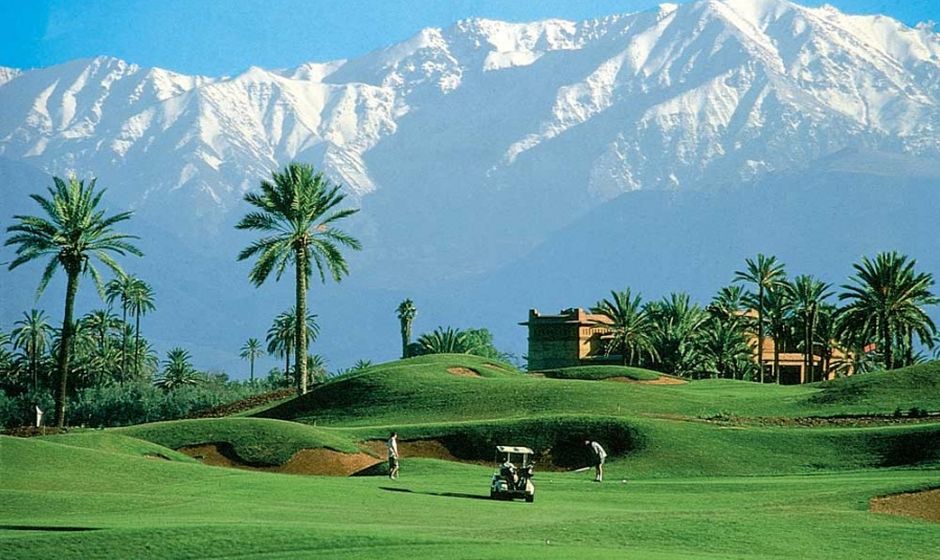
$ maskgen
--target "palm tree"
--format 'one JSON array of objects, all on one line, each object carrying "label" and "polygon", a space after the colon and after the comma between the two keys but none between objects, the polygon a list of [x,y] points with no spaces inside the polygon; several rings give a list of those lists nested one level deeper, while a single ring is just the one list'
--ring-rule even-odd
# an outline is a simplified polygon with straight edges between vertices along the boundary
[{"label": "palm tree", "polygon": [[[286,378],[290,379],[290,358],[295,341],[296,326],[296,309],[292,307],[289,311],[283,312],[276,316],[266,335],[267,349],[268,354],[285,357],[285,366],[284,373]],[[308,314],[305,327],[308,344],[314,342],[319,334],[319,327],[314,314]]]},{"label": "palm tree", "polygon": [[939,299],[929,290],[935,281],[930,273],[915,272],[916,261],[896,252],[884,252],[876,255],[873,260],[866,257],[854,265],[855,275],[849,280],[853,283],[841,286],[844,291],[838,298],[849,302],[840,313],[841,331],[857,341],[876,341],[884,357],[885,367],[890,370],[895,368],[895,348],[904,348],[908,338],[916,334],[922,343],[930,346],[937,333],[936,325],[924,311],[923,307],[940,303]]},{"label": "palm tree", "polygon": [[713,317],[707,328],[702,331],[701,350],[710,369],[720,376],[735,378],[735,372],[741,364],[753,364],[752,357],[752,352],[741,324],[735,320],[723,321]]},{"label": "palm tree", "polygon": [[261,343],[257,338],[250,337],[240,351],[240,357],[249,361],[250,365],[250,381],[254,382],[254,372],[255,360],[263,355],[264,353]]},{"label": "palm tree", "polygon": [[709,313],[723,321],[740,321],[747,310],[747,295],[742,286],[737,285],[723,286],[712,300],[708,307]]},{"label": "palm tree", "polygon": [[135,377],[139,377],[140,355],[140,316],[156,309],[153,300],[153,291],[150,285],[141,279],[135,277],[133,280],[128,302],[128,310],[135,315],[135,344],[134,349]]},{"label": "palm tree", "polygon": [[184,385],[196,385],[201,379],[201,377],[191,364],[191,356],[188,351],[178,347],[176,347],[168,351],[161,378],[153,384],[166,390],[172,390]]},{"label": "palm tree", "polygon": [[[824,304],[826,299],[832,296],[831,285],[816,279],[808,275],[800,275],[786,285],[792,305],[793,311],[802,324],[803,334],[804,371],[809,382],[815,381],[815,371],[813,359],[815,354],[816,330],[821,308]],[[822,361],[825,352],[821,352],[820,360]]]},{"label": "palm tree", "polygon": [[87,184],[72,177],[68,183],[54,176],[54,187],[48,189],[49,199],[37,194],[29,195],[48,214],[48,218],[21,215],[13,216],[19,222],[7,228],[12,235],[6,240],[5,245],[17,245],[16,257],[9,265],[10,270],[41,257],[50,256],[40,280],[38,292],[42,292],[59,267],[63,268],[67,277],[67,282],[62,332],[63,342],[58,358],[58,385],[55,401],[55,421],[57,426],[64,427],[70,353],[70,344],[74,329],[74,304],[81,274],[90,274],[99,290],[103,292],[101,277],[92,262],[93,256],[117,274],[122,273],[121,268],[109,253],[142,255],[141,251],[128,241],[137,237],[113,231],[113,225],[130,218],[132,212],[123,212],[107,217],[99,205],[105,189],[95,193],[95,179]]},{"label": "palm tree", "polygon": [[620,351],[623,366],[635,363],[644,354],[655,360],[658,356],[652,337],[653,325],[648,313],[642,307],[640,294],[633,297],[629,288],[622,292],[612,291],[610,300],[606,299],[600,301],[592,308],[590,312],[606,317],[608,321],[596,323],[609,329],[610,333],[604,352],[609,356],[615,349]]},{"label": "palm tree", "polygon": [[736,271],[734,282],[747,282],[753,284],[757,287],[757,335],[758,365],[760,369],[760,383],[764,382],[763,350],[764,332],[764,314],[765,294],[766,290],[779,286],[785,279],[785,272],[783,263],[778,263],[775,256],[768,257],[759,253],[755,260],[746,259],[746,271]]},{"label": "palm tree", "polygon": [[244,200],[259,209],[245,215],[235,227],[239,229],[257,230],[265,235],[240,252],[238,259],[243,260],[258,256],[249,274],[251,282],[259,287],[275,269],[278,280],[290,261],[295,265],[296,332],[294,345],[295,363],[299,371],[297,388],[300,395],[307,393],[307,335],[305,331],[307,311],[307,283],[312,271],[311,261],[316,265],[321,281],[325,283],[327,271],[335,282],[339,282],[348,272],[348,266],[339,246],[357,250],[361,248],[359,241],[333,226],[335,222],[353,215],[358,209],[336,209],[346,196],[321,173],[315,172],[312,166],[292,162],[281,172],[272,172],[272,181],[261,181],[261,193],[247,193]]},{"label": "palm tree", "polygon": [[108,345],[109,339],[109,333],[113,330],[119,329],[121,324],[119,319],[111,313],[109,309],[99,309],[88,313],[81,318],[80,322],[93,332],[96,333],[98,350],[102,350]]},{"label": "palm tree", "polygon": [[646,311],[653,324],[653,339],[660,365],[665,372],[680,375],[690,374],[699,369],[702,361],[699,351],[699,340],[702,328],[709,319],[708,314],[696,304],[692,303],[689,295],[685,293],[674,293],[658,302],[652,302],[646,306]]},{"label": "palm tree", "polygon": [[[136,285],[136,279],[131,275],[121,273],[107,283],[105,287],[105,297],[109,306],[118,300],[121,302],[122,312],[121,322],[126,326],[130,300]],[[126,352],[128,337],[127,329],[122,328],[121,361],[121,369],[122,383],[127,376],[126,363]]]},{"label": "palm tree", "polygon": [[408,345],[409,347],[412,331],[412,326],[413,320],[416,315],[416,307],[411,299],[406,299],[399,304],[397,309],[397,313],[400,323],[402,343],[402,358],[408,358]]},{"label": "palm tree", "polygon": [[765,291],[763,306],[769,332],[774,342],[772,374],[776,383],[779,384],[781,380],[780,363],[780,354],[788,344],[791,337],[790,332],[791,304],[785,282],[775,286]]},{"label": "palm tree", "polygon": [[45,314],[42,310],[31,309],[29,313],[23,312],[24,318],[14,323],[14,328],[11,332],[13,348],[23,350],[27,358],[32,379],[33,390],[38,389],[38,369],[40,360],[49,342],[54,329],[47,321]]},{"label": "palm tree", "polygon": [[438,327],[435,330],[429,333],[422,334],[417,341],[423,352],[427,354],[459,353],[469,353],[472,349],[467,339],[466,332],[459,329]]}]

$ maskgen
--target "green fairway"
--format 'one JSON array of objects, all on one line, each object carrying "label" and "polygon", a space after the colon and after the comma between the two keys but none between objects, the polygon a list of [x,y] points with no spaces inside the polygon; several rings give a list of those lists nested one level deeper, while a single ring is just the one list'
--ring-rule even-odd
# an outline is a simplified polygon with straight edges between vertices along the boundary
[{"label": "green fairway", "polygon": [[539,473],[536,504],[496,502],[485,499],[490,469],[430,460],[405,460],[402,479],[306,477],[247,472],[143,458],[46,442],[3,438],[3,507],[0,553],[4,558],[97,557],[207,558],[212,557],[269,558],[287,557],[407,558],[419,553],[434,557],[465,558],[621,557],[650,558],[728,557],[743,558],[933,558],[940,535],[940,525],[866,512],[868,497],[937,484],[937,470],[887,470],[811,476],[678,478],[621,482],[628,470],[611,464],[608,483],[594,485],[586,475]]},{"label": "green fairway", "polygon": [[[803,427],[786,423],[787,417],[857,413],[892,415],[899,406],[940,410],[936,363],[811,386],[784,387],[720,380],[664,385],[534,377],[473,356],[428,356],[381,365],[333,380],[308,394],[257,413],[265,418],[241,417],[164,422],[107,430],[91,430],[33,439],[0,438],[0,500],[0,557],[5,558],[324,558],[413,558],[414,554],[450,558],[934,558],[940,539],[940,523],[867,511],[871,497],[940,487],[940,421],[892,425]],[[326,449],[333,453],[373,452],[392,429],[399,432],[403,451],[401,479],[393,482],[382,476],[334,477],[277,474],[206,466],[174,450],[206,444],[225,445],[244,465],[279,466],[304,449]],[[530,445],[538,454],[536,503],[490,501],[488,491],[494,445]],[[592,472],[571,472],[587,462],[583,443],[586,438],[601,440],[610,452],[604,484],[591,483]],[[456,461],[419,457],[430,449]],[[750,421],[760,417],[785,421],[780,425]]]}]

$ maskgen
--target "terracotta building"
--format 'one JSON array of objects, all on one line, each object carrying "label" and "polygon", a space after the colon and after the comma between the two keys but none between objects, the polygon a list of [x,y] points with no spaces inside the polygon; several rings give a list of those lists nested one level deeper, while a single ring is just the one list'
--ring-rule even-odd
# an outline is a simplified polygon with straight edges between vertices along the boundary
[{"label": "terracotta building", "polygon": [[[583,365],[621,364],[620,355],[604,356],[604,338],[609,330],[602,324],[610,322],[605,316],[588,312],[580,308],[568,308],[555,315],[543,315],[536,309],[530,309],[527,321],[519,324],[528,328],[528,370],[535,371]],[[815,374],[811,380],[805,371],[803,354],[792,348],[782,348],[780,356],[780,384],[798,384],[821,380],[824,367],[823,358],[814,354],[812,363]],[[775,341],[771,336],[764,336],[763,363],[766,375],[770,376],[773,368]],[[830,363],[847,362],[847,354],[834,348]],[[749,342],[753,350],[753,360],[758,361],[757,337],[753,336]],[[835,375],[830,372],[824,378],[829,379]]]},{"label": "terracotta building", "polygon": [[533,371],[590,364],[618,363],[618,356],[604,357],[602,337],[608,330],[598,323],[610,322],[605,316],[590,313],[580,308],[563,309],[558,315],[542,315],[537,309],[530,309],[528,321],[519,324],[528,327],[528,369]]}]

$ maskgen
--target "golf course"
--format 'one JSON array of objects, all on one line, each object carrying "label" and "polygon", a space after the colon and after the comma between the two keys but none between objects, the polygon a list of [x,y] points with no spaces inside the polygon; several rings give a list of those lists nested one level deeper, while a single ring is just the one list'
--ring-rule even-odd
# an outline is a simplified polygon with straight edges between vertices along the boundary
[{"label": "golf course", "polygon": [[[82,429],[28,438],[2,436],[0,451],[0,558],[412,558],[416,555],[438,558],[936,558],[940,537],[940,419],[928,413],[940,410],[940,362],[798,386],[761,385],[733,380],[683,381],[640,368],[581,368],[529,374],[481,357],[443,354],[381,364],[319,384],[304,396],[277,400],[223,417],[173,421],[107,429]],[[535,502],[489,500],[495,445],[527,446],[536,452]],[[604,483],[594,483],[583,440],[602,442],[608,453]],[[387,478],[384,439],[397,430],[402,459],[399,480]]]}]

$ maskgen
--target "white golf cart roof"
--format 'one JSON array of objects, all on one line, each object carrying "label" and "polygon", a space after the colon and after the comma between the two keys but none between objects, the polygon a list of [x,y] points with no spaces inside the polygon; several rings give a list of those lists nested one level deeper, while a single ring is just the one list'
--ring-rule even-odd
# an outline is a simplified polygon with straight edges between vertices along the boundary
[{"label": "white golf cart roof", "polygon": [[497,446],[497,452],[507,453],[530,454],[534,453],[532,450],[526,447],[501,446]]}]

